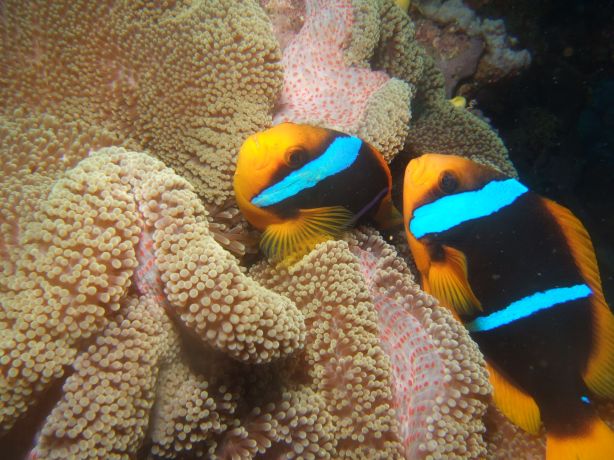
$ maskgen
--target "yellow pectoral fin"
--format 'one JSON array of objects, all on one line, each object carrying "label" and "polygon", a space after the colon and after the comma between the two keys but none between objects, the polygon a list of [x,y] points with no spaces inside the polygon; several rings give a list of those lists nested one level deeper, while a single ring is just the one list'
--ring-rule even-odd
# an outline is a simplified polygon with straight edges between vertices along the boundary
[{"label": "yellow pectoral fin", "polygon": [[459,315],[471,314],[482,310],[481,304],[473,292],[469,284],[467,277],[467,273],[466,258],[462,252],[447,246],[443,247],[445,255],[444,259],[440,261],[433,261],[430,266],[428,272],[428,284],[431,294],[435,297],[445,306],[454,310]]},{"label": "yellow pectoral fin", "polygon": [[513,384],[498,371],[491,364],[487,362],[487,368],[490,377],[490,381],[493,386],[493,399],[495,404],[503,414],[515,424],[531,434],[538,434],[541,424],[539,408],[533,398]]},{"label": "yellow pectoral fin", "polygon": [[548,199],[544,199],[544,203],[560,226],[567,242],[573,258],[583,277],[593,293],[591,300],[593,331],[593,339],[590,356],[583,377],[586,384],[595,394],[608,399],[614,399],[614,316],[605,301],[601,286],[601,282],[596,258],[590,237],[582,223],[566,208]]},{"label": "yellow pectoral fin", "polygon": [[281,263],[288,265],[293,263],[309,252],[316,244],[329,239],[339,237],[351,224],[353,216],[351,212],[342,207],[324,207],[305,210],[301,210],[296,218],[289,219],[282,223],[269,225],[266,229],[260,243],[260,247],[267,257]]}]

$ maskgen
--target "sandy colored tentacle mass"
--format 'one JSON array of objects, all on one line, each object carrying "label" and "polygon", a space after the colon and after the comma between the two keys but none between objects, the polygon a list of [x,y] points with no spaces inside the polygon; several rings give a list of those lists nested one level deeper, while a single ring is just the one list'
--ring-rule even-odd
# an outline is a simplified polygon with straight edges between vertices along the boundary
[{"label": "sandy colored tentacle mass", "polygon": [[256,266],[249,273],[266,287],[288,296],[304,312],[307,329],[304,357],[306,367],[299,371],[312,389],[321,395],[332,418],[332,437],[336,441],[334,458],[403,458],[390,381],[390,361],[379,344],[376,313],[355,257],[350,253],[347,244],[342,241],[330,241],[319,245],[307,256],[290,269],[275,269],[263,263]]},{"label": "sandy colored tentacle mass", "polygon": [[[110,451],[135,452],[143,441],[148,415],[156,398],[154,388],[166,355],[176,355],[177,339],[168,314],[202,346],[235,361],[267,362],[301,348],[304,335],[303,316],[289,300],[264,288],[246,276],[233,257],[216,243],[208,230],[205,211],[189,183],[152,156],[109,147],[94,154],[58,178],[18,236],[22,252],[4,280],[0,294],[3,327],[0,335],[1,359],[0,427],[4,433],[41,398],[51,384],[65,378],[61,397],[42,428],[34,451],[54,459],[93,449],[92,457],[106,457]],[[161,276],[150,278],[142,271],[144,235],[151,235],[156,270]],[[112,412],[122,409],[124,423],[113,422]],[[140,300],[127,300],[137,292],[147,297]],[[150,289],[148,283],[157,284],[158,291]],[[196,262],[207,270],[195,270]],[[191,274],[184,280],[188,268]]]},{"label": "sandy colored tentacle mass", "polygon": [[404,261],[398,256],[396,250],[385,242],[375,230],[363,228],[354,232],[348,239],[351,252],[357,257],[377,312],[380,343],[392,363],[392,379],[397,417],[399,421],[406,458],[482,458],[486,453],[486,446],[482,438],[485,428],[483,421],[491,390],[482,355],[462,325],[458,323],[446,309],[439,306],[433,298],[420,290]]},{"label": "sandy colored tentacle mass", "polygon": [[37,1],[4,1],[0,13],[0,25],[3,39],[0,43],[3,64],[0,68],[0,95],[3,115],[23,107],[27,112],[48,113],[68,122],[77,122],[106,129],[123,141],[130,139],[138,150],[148,151],[172,166],[195,186],[195,190],[212,208],[223,204],[232,197],[231,179],[235,154],[244,138],[270,124],[272,108],[282,83],[281,55],[267,18],[255,1],[210,0],[191,2],[168,2],[158,5],[141,2]]}]

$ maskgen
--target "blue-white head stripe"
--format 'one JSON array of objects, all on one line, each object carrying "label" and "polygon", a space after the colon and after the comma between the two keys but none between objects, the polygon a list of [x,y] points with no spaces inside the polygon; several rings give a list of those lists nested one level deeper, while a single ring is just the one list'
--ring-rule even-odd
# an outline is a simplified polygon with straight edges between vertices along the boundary
[{"label": "blue-white head stripe", "polygon": [[445,231],[470,220],[490,215],[511,204],[520,196],[529,190],[514,178],[500,181],[491,181],[480,190],[463,192],[445,196],[435,201],[422,206],[415,210],[409,224],[409,229],[415,238],[420,238],[427,234]]},{"label": "blue-white head stripe", "polygon": [[253,204],[260,207],[271,206],[295,195],[306,189],[313,187],[323,180],[340,172],[352,165],[357,158],[363,141],[355,137],[339,137],[334,140],[323,154],[288,175],[279,182],[265,189],[251,200]]},{"label": "blue-white head stripe", "polygon": [[592,293],[591,289],[585,284],[578,284],[573,286],[556,288],[536,293],[514,302],[503,309],[488,315],[475,318],[474,320],[466,324],[467,329],[471,332],[481,332],[494,329],[527,317],[539,311],[551,308],[563,303],[587,297]]}]

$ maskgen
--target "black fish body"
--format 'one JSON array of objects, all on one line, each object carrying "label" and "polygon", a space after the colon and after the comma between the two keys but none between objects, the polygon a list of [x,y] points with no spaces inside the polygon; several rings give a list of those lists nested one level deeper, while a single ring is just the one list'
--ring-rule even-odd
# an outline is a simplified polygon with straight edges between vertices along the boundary
[{"label": "black fish body", "polygon": [[427,155],[411,162],[406,171],[404,194],[404,215],[407,237],[421,275],[424,288],[435,296],[463,322],[487,359],[496,404],[511,420],[528,431],[536,433],[542,421],[548,433],[547,459],[574,458],[589,459],[614,458],[614,435],[596,415],[593,405],[594,396],[614,399],[614,319],[603,297],[596,261],[589,237],[581,223],[566,209],[530,191],[516,180],[504,177],[495,171],[460,157],[437,155]]}]

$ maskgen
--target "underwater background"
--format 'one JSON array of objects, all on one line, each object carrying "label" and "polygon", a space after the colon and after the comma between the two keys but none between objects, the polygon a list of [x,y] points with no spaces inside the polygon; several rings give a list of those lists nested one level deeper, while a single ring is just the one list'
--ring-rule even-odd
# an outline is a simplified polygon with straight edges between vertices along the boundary
[{"label": "underwater background", "polygon": [[509,149],[511,158],[523,181],[533,189],[569,207],[584,223],[592,237],[599,261],[606,298],[612,299],[614,292],[614,200],[612,196],[612,179],[614,175],[614,36],[614,3],[606,1],[523,1],[510,3],[503,1],[478,1],[473,3],[480,14],[504,18],[508,30],[531,52],[532,63],[525,71],[513,78],[477,89],[473,94],[482,110],[490,117]]},{"label": "underwater background", "polygon": [[[614,299],[614,5],[609,1],[394,0],[249,0],[53,2],[0,0],[0,387],[0,458],[83,458],[545,458],[545,431],[528,435],[496,409],[483,355],[462,325],[440,303],[420,288],[416,268],[402,233],[377,232],[371,225],[359,226],[338,240],[322,243],[291,268],[268,263],[258,251],[259,234],[238,211],[232,184],[238,151],[247,137],[282,121],[309,123],[357,135],[380,150],[392,170],[394,203],[402,210],[402,177],[409,160],[427,152],[457,154],[517,177],[529,188],[570,208],[586,226],[596,248],[606,300]],[[614,404],[596,397],[599,415],[613,427]]]}]

